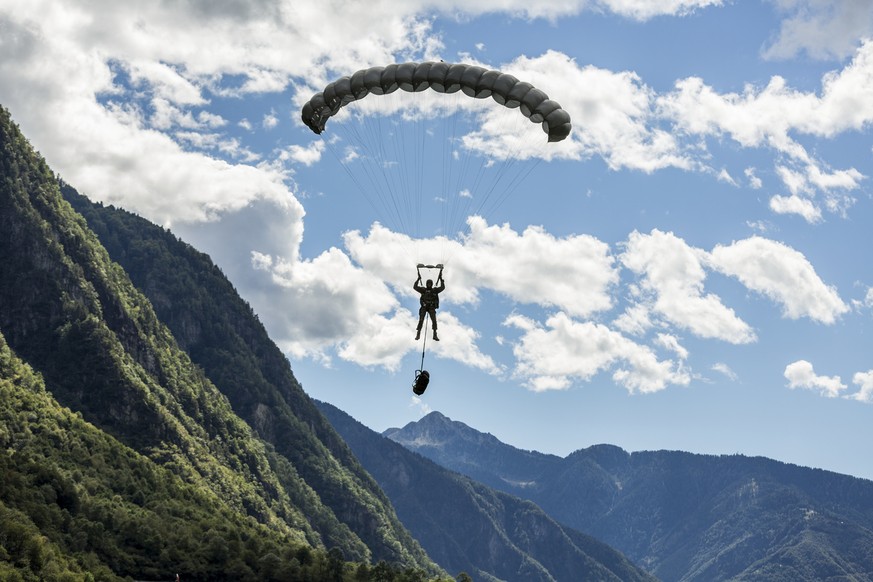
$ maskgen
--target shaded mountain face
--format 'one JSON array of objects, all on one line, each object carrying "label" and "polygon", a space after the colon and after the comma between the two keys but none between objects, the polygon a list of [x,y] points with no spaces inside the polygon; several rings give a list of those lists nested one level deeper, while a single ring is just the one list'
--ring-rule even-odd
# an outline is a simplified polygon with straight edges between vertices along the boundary
[{"label": "shaded mountain face", "polygon": [[[20,133],[5,109],[0,108],[0,293],[0,333],[13,358],[34,371],[48,395],[112,441],[214,501],[225,511],[268,532],[276,547],[293,548],[337,549],[332,557],[364,562],[381,560],[437,575],[441,572],[399,522],[385,496],[301,390],[280,352],[266,337],[259,322],[207,258],[153,225],[114,209],[99,209],[111,224],[135,226],[110,230],[114,245],[150,264],[144,286],[164,292],[155,296],[157,304],[177,310],[184,322],[178,338],[118,263],[114,262],[86,222],[61,195],[57,178]],[[234,537],[244,531],[225,521],[199,534],[215,541],[214,573],[221,570],[218,556],[233,557],[233,543],[249,543],[252,555],[264,557],[256,547],[262,542]],[[87,449],[60,473],[75,490],[87,487],[74,463],[89,462]],[[75,437],[76,426],[70,425],[47,441],[58,444]],[[13,454],[21,440],[17,430],[0,432]],[[124,560],[108,565],[113,572],[137,575]],[[196,341],[205,335],[217,335],[228,341]],[[13,502],[6,489],[0,489],[0,503]],[[87,541],[77,540],[79,551],[94,551]],[[173,244],[189,252],[175,258]],[[131,532],[123,543],[141,543]],[[109,519],[104,527],[123,527]],[[10,552],[2,546],[0,561]],[[131,244],[123,238],[136,235]],[[33,430],[25,423],[19,430]]]},{"label": "shaded mountain face", "polygon": [[771,580],[873,580],[873,482],[821,470],[800,467],[762,458],[699,455],[666,451],[629,453],[611,445],[599,445],[575,452],[565,458],[519,450],[438,413],[432,413],[417,422],[383,432],[386,437],[448,468],[466,474],[492,487],[533,501],[558,521],[608,543],[664,581]]},{"label": "shaded mountain face", "polygon": [[313,527],[329,546],[337,545],[349,531],[364,543],[374,559],[435,569],[426,554],[401,523],[386,496],[310,400],[294,376],[286,357],[268,336],[262,323],[211,259],[167,231],[129,212],[92,203],[69,186],[62,184],[62,195],[86,220],[108,252],[111,259],[123,267],[138,290],[147,296],[161,322],[165,323],[182,348],[216,388],[228,399],[234,411],[292,467],[292,472],[306,483],[306,489],[294,490],[293,502],[302,507],[322,506],[323,512],[307,511]]},{"label": "shaded mountain face", "polygon": [[318,406],[389,496],[403,522],[423,545],[429,554],[449,572],[468,572],[477,579],[515,581],[561,581],[574,582],[580,580],[622,581],[646,581],[655,579],[638,568],[618,552],[591,537],[559,524],[533,503],[495,490],[442,467],[414,453],[371,430],[330,404],[318,402]]}]

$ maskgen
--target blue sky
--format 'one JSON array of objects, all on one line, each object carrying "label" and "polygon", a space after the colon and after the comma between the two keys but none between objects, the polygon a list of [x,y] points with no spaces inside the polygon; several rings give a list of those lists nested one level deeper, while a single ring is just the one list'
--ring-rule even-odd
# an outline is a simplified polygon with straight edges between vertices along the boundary
[{"label": "blue sky", "polygon": [[[376,430],[400,426],[434,409],[519,447],[563,455],[599,442],[632,450],[674,449],[701,453],[758,455],[873,479],[873,339],[871,164],[873,157],[873,2],[809,0],[722,2],[716,0],[499,2],[189,2],[183,4],[28,1],[0,6],[0,101],[55,170],[84,195],[146,216],[212,256],[259,315],[310,395],[331,402]],[[491,101],[428,92],[369,97],[349,106],[318,137],[300,123],[300,106],[330,81],[376,64],[443,59],[501,70],[533,83],[562,105],[574,121],[570,138],[548,145],[538,126]],[[416,230],[388,218],[389,210],[359,176],[372,151],[348,149],[358,119],[384,144],[403,135],[436,149],[408,148],[377,170],[385,175],[413,168],[411,192],[428,216]],[[438,184],[449,168],[481,167],[508,143],[521,145],[513,167],[529,174],[502,204],[462,221],[440,222],[443,209],[486,198],[487,187]],[[448,286],[439,312],[441,343],[429,343],[425,363],[433,382],[420,400],[409,389],[422,349],[413,339],[417,300],[411,288],[417,262],[445,261]],[[453,149],[441,135],[450,126],[456,134]],[[502,165],[479,169],[488,178]]]}]

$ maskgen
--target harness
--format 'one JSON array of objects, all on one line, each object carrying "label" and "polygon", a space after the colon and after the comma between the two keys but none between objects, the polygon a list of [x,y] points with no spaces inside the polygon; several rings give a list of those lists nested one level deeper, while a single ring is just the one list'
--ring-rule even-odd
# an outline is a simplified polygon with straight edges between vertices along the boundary
[{"label": "harness", "polygon": [[439,294],[433,289],[426,289],[422,291],[421,290],[420,305],[427,309],[433,308],[434,309],[439,308]]}]

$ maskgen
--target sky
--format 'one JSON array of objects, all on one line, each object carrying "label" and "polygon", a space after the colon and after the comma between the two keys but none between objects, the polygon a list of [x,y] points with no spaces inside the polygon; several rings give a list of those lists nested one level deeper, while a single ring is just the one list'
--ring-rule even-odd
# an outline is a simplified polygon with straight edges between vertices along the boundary
[{"label": "sky", "polygon": [[[160,224],[212,258],[256,312],[310,396],[330,402],[375,430],[399,427],[435,410],[522,449],[562,455],[602,442],[633,451],[662,449],[757,456],[873,479],[873,233],[873,130],[873,0],[780,0],[480,0],[378,0],[373,2],[250,0],[159,2],[8,0],[0,4],[0,102],[60,177],[90,199],[126,209]],[[301,122],[301,107],[330,82],[373,66],[442,60],[500,71],[536,86],[569,113],[573,131],[564,141],[549,143],[541,126],[492,99],[428,90],[367,96],[340,109],[318,136]],[[418,264],[444,264],[445,286],[438,315],[440,342],[414,340],[419,298],[412,288]],[[411,382],[423,362],[432,379],[422,398],[412,395]]]}]

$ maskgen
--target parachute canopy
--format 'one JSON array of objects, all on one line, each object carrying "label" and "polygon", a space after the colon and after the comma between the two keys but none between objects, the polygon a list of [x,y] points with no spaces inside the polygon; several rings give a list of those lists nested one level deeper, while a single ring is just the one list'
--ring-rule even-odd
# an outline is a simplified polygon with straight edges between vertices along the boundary
[{"label": "parachute canopy", "polygon": [[322,133],[328,119],[345,106],[370,94],[383,95],[392,93],[399,89],[409,92],[417,92],[429,89],[439,93],[454,93],[460,91],[469,96],[480,99],[490,97],[496,102],[508,108],[516,108],[533,123],[541,123],[550,143],[564,140],[571,131],[570,116],[558,103],[550,99],[547,94],[528,83],[496,70],[489,70],[479,66],[463,64],[452,64],[441,62],[411,62],[378,66],[360,70],[350,76],[343,77],[327,85],[322,92],[317,93],[302,107],[302,121],[316,134]]}]

